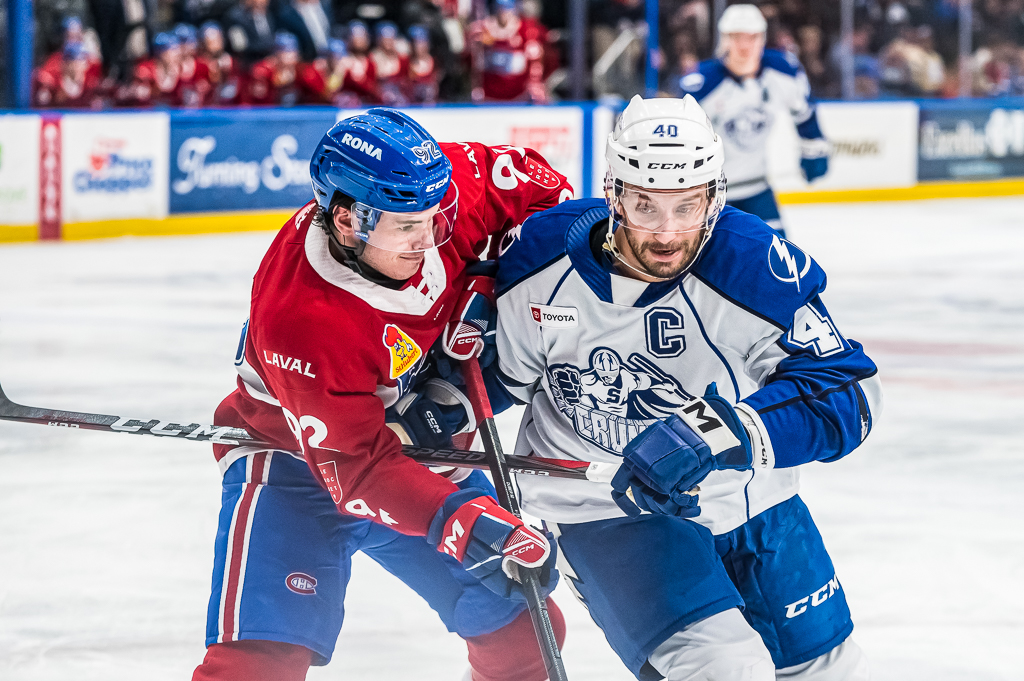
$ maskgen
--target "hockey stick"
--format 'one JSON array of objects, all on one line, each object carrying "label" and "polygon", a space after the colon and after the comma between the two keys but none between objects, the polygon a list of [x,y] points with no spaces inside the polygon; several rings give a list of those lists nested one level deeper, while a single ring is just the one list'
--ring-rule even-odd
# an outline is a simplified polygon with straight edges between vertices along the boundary
[{"label": "hockey stick", "polygon": [[[474,356],[461,363],[471,403],[481,417],[479,429],[487,455],[489,466],[499,501],[502,507],[517,517],[521,517],[521,510],[512,485],[511,474],[515,470],[508,465],[508,459],[503,453],[479,364]],[[549,681],[568,681],[541,587],[538,570],[519,567],[518,574],[527,602],[533,624],[548,675]]]},{"label": "hockey stick", "polygon": [[[179,423],[154,419],[149,420],[111,415],[45,409],[21,405],[9,400],[0,385],[0,420],[68,428],[165,437],[222,444],[274,449],[283,449],[273,443],[255,438],[243,429],[224,426]],[[617,469],[616,464],[512,456],[508,458],[510,471],[519,474],[585,480],[596,482],[609,482]],[[484,453],[451,448],[429,448],[407,445],[402,447],[405,455],[422,464],[489,470],[488,456]]]}]

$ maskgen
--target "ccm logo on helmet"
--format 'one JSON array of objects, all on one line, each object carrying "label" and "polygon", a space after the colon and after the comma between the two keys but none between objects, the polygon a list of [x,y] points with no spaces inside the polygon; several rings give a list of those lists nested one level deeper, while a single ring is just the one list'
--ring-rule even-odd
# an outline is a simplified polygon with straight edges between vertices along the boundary
[{"label": "ccm logo on helmet", "polygon": [[675,170],[686,169],[686,163],[648,163],[648,169]]},{"label": "ccm logo on helmet", "polygon": [[438,189],[448,182],[448,177],[445,178],[435,183],[431,184],[426,187],[425,192],[428,193],[437,189]]},{"label": "ccm logo on helmet", "polygon": [[360,151],[377,160],[382,160],[382,153],[381,149],[359,138],[355,137],[349,133],[345,133],[340,142]]},{"label": "ccm logo on helmet", "polygon": [[286,578],[286,585],[288,589],[295,593],[303,595],[312,595],[316,593],[315,588],[317,584],[317,580],[311,576],[300,572],[290,573]]}]

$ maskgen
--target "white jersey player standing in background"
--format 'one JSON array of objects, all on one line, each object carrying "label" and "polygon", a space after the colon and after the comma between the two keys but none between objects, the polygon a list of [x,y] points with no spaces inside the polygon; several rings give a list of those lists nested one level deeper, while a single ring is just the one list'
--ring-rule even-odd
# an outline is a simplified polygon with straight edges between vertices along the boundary
[{"label": "white jersey player standing in background", "polygon": [[768,138],[777,112],[784,110],[791,115],[801,141],[801,170],[809,183],[828,172],[829,146],[819,127],[814,107],[809,101],[810,88],[806,75],[796,59],[777,50],[765,49],[767,22],[755,5],[739,4],[727,7],[718,24],[720,57],[702,62],[696,72],[683,76],[680,81],[682,91],[693,95],[707,113],[724,142],[729,194],[729,204],[761,218],[785,237],[776,200],[767,180]]},{"label": "white jersey player standing in background", "polygon": [[[499,375],[506,388],[526,405],[515,454],[621,464],[611,484],[517,476],[523,511],[543,519],[558,541],[560,569],[624,663],[639,679],[861,681],[868,678],[866,659],[850,637],[853,626],[843,587],[808,510],[797,494],[800,464],[835,461],[850,453],[867,437],[882,409],[877,369],[857,342],[842,337],[821,300],[826,275],[812,258],[779,237],[762,220],[724,204],[723,144],[694,98],[642,100],[633,98],[608,138],[606,200],[570,201],[530,217],[499,261],[497,284]],[[600,400],[593,399],[595,385],[604,387]]]}]

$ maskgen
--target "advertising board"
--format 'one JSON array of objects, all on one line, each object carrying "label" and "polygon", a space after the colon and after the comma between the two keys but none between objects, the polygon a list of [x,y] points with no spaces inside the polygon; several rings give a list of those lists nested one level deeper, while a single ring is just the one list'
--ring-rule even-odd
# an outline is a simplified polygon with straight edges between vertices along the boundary
[{"label": "advertising board", "polygon": [[8,115],[0,115],[0,226],[37,225],[39,215],[40,137],[41,118],[37,115]]},{"label": "advertising board", "polygon": [[309,161],[317,144],[335,121],[336,115],[334,109],[271,110],[176,112],[171,117],[169,195],[171,213],[178,213],[299,208],[312,198],[309,171]]},{"label": "advertising board", "polygon": [[769,139],[768,175],[775,192],[796,192],[903,187],[913,186],[917,179],[917,158],[916,149],[918,106],[912,102],[828,102],[817,105],[819,123],[832,148],[828,174],[811,184],[804,181],[800,168],[799,138],[793,125],[785,116],[778,116]]},{"label": "advertising board", "polygon": [[125,219],[159,219],[167,216],[167,180],[169,119],[166,113],[64,114],[60,122],[61,138],[62,194],[63,222],[70,223]]},{"label": "advertising board", "polygon": [[1016,177],[1024,177],[1024,104],[1020,101],[975,101],[940,103],[922,103],[921,108],[918,149],[918,180],[977,180]]}]

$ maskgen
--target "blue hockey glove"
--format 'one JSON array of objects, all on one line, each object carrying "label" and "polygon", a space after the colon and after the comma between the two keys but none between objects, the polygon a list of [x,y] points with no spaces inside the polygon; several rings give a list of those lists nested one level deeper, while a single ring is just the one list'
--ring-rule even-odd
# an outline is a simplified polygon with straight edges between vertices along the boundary
[{"label": "blue hockey glove", "polygon": [[[496,309],[494,293],[496,266],[495,261],[484,261],[467,267],[468,277],[451,317],[438,341],[444,356],[457,361],[462,361],[476,356],[482,369],[488,367],[497,356],[496,345]],[[439,372],[444,376],[446,368],[439,366],[445,362],[443,357],[438,357]]]},{"label": "blue hockey glove", "polygon": [[700,512],[696,487],[711,471],[724,469],[747,470],[752,467],[752,449],[750,439],[732,405],[718,395],[715,384],[711,384],[703,397],[683,407],[679,413],[651,425],[630,442],[623,450],[623,462],[612,481],[612,496],[618,506],[629,516],[639,515],[642,510],[688,518],[697,516]]},{"label": "blue hockey glove", "polygon": [[386,425],[396,433],[404,444],[433,448],[447,448],[452,446],[452,435],[473,432],[477,428],[478,420],[467,397],[453,385],[440,379],[430,379],[414,391],[407,394],[394,405],[385,410]]},{"label": "blue hockey glove", "polygon": [[441,551],[458,559],[470,574],[481,580],[485,586],[500,596],[524,603],[525,598],[514,576],[518,567],[537,568],[544,597],[557,586],[557,572],[553,570],[557,556],[554,542],[542,532],[524,524],[522,520],[501,508],[483,490],[472,488],[450,494],[431,523],[427,539]]},{"label": "blue hockey glove", "polygon": [[828,156],[821,156],[819,157],[805,157],[801,158],[801,168],[805,177],[808,182],[812,182],[816,179],[826,174],[828,170]]}]

